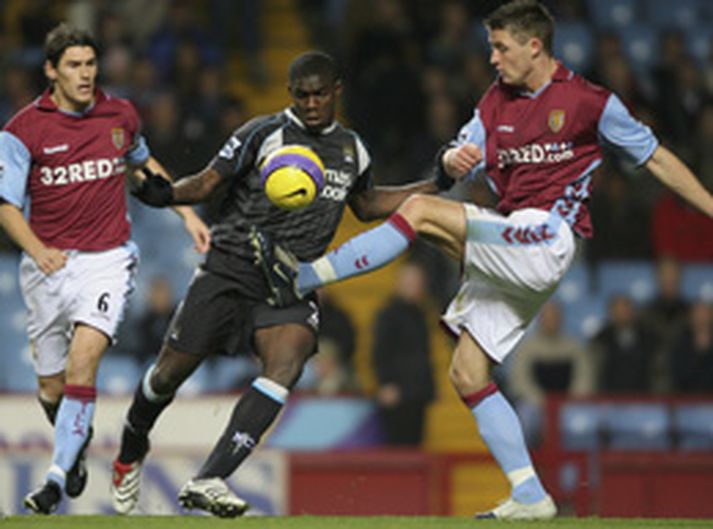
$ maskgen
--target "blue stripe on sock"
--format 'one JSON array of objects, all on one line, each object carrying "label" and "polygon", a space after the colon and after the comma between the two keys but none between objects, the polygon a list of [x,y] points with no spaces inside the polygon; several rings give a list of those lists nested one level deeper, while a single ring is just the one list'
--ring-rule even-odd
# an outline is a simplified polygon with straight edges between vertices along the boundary
[{"label": "blue stripe on sock", "polygon": [[268,397],[272,399],[282,405],[284,405],[286,401],[281,395],[279,395],[270,388],[263,384],[261,384],[260,380],[256,380],[252,382],[252,387],[259,391]]},{"label": "blue stripe on sock", "polygon": [[[502,470],[506,473],[532,465],[519,420],[512,407],[502,394],[497,392],[483,400],[471,409],[476,419],[481,436]],[[541,500],[545,497],[546,493],[538,477],[535,476],[513,488],[512,495],[514,499],[523,503],[533,503]]]},{"label": "blue stripe on sock", "polygon": [[[331,264],[337,276],[336,280],[340,280],[370,272],[387,264],[399,256],[409,247],[410,241],[405,235],[390,222],[385,222],[377,227],[362,233],[344,243],[338,248],[327,254],[327,258]],[[309,263],[302,263],[299,272],[297,287],[303,293],[310,292],[328,283],[319,278],[314,269]]]}]

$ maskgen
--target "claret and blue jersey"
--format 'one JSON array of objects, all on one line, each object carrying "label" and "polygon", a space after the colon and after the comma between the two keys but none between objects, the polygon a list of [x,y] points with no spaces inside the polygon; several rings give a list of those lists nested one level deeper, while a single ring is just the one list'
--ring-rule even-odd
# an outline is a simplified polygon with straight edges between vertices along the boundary
[{"label": "claret and blue jersey", "polygon": [[0,198],[21,209],[30,204],[29,223],[34,233],[46,244],[57,248],[90,251],[102,251],[121,245],[129,239],[130,229],[126,208],[125,179],[127,165],[141,165],[149,159],[149,151],[140,133],[140,120],[133,106],[126,100],[109,96],[98,90],[94,104],[82,114],[66,112],[58,108],[51,98],[49,90],[36,100],[16,114],[0,133]]},{"label": "claret and blue jersey", "polygon": [[645,163],[657,148],[658,142],[649,127],[634,119],[618,97],[610,91],[593,84],[559,64],[551,81],[533,94],[498,82],[494,83],[478,104],[473,117],[460,131],[456,144],[475,143],[483,151],[484,159],[469,177],[483,171],[491,188],[499,197],[497,209],[503,215],[522,208],[535,208],[555,212],[569,223],[580,237],[592,237],[592,226],[587,204],[592,189],[592,173],[601,163],[603,147],[637,165]]}]

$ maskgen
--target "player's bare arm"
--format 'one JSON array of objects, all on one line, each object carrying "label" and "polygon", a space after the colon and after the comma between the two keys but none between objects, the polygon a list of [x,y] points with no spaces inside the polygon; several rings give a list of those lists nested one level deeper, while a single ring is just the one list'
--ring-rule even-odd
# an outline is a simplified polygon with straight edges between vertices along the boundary
[{"label": "player's bare arm", "polygon": [[675,155],[663,146],[659,146],[644,166],[660,181],[708,216],[713,218],[713,196],[702,185],[686,165]]},{"label": "player's bare arm", "polygon": [[67,259],[65,252],[59,249],[46,246],[34,233],[21,212],[17,207],[9,203],[0,201],[0,225],[12,239],[16,243],[34,260],[42,272],[48,275],[53,273],[65,266]]}]

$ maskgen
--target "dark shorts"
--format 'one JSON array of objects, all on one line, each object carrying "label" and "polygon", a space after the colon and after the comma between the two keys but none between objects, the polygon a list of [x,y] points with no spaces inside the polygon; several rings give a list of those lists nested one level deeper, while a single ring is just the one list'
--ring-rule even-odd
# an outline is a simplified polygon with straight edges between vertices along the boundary
[{"label": "dark shorts", "polygon": [[320,310],[315,296],[311,295],[295,305],[285,308],[275,308],[247,293],[244,285],[245,277],[241,281],[201,268],[191,282],[186,296],[179,306],[167,331],[165,341],[171,348],[186,353],[203,356],[213,354],[234,355],[253,351],[253,334],[256,329],[292,323],[303,325],[309,328],[316,336],[319,330]]}]

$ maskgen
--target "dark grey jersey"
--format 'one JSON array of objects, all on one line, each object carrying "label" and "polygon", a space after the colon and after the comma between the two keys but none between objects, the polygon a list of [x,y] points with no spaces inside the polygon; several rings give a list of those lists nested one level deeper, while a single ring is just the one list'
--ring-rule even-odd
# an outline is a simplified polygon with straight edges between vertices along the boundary
[{"label": "dark grey jersey", "polygon": [[[249,230],[252,225],[259,226],[278,243],[290,250],[301,260],[311,260],[323,254],[332,239],[342,217],[346,202],[351,194],[369,189],[372,185],[370,156],[357,134],[336,122],[318,134],[308,132],[289,108],[277,114],[257,117],[235,131],[211,163],[211,167],[221,174],[227,182],[218,217],[212,228],[212,245],[222,253],[245,259],[252,259],[252,253],[248,241]],[[259,167],[266,156],[281,146],[295,144],[309,146],[322,160],[326,170],[324,187],[319,196],[305,209],[291,212],[279,209],[268,200],[260,183]]]}]

